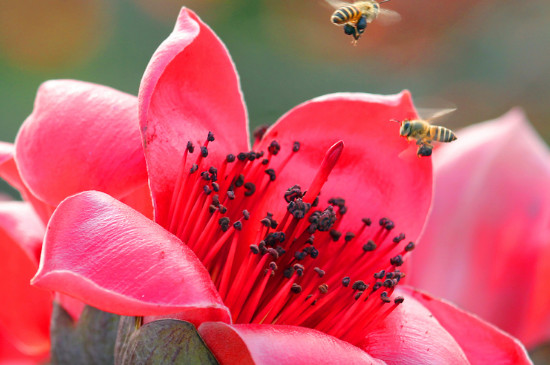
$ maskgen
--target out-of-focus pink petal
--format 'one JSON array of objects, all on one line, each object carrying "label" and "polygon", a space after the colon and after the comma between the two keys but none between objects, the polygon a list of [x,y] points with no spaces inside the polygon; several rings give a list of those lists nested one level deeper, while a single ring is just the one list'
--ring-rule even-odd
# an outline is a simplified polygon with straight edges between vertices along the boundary
[{"label": "out-of-focus pink petal", "polygon": [[[469,364],[467,357],[457,342],[425,307],[412,297],[400,292],[399,294],[405,296],[405,301],[396,308],[384,319],[370,328],[365,338],[358,346],[373,356],[383,360],[388,364]],[[388,307],[395,304],[386,304]]]},{"label": "out-of-focus pink petal", "polygon": [[73,319],[76,322],[79,318],[81,314],[85,307],[85,303],[72,297],[68,295],[56,292],[54,294],[54,301],[60,304],[63,308]]},{"label": "out-of-focus pink petal", "polygon": [[547,305],[550,301],[550,291],[546,289],[548,277],[539,274],[550,271],[550,255],[543,252],[550,250],[550,154],[547,147],[529,124],[521,110],[515,109],[498,119],[473,126],[458,132],[458,141],[442,146],[434,155],[435,193],[433,209],[421,242],[413,256],[414,265],[410,278],[415,286],[451,301],[517,337],[528,347],[550,337],[550,312]]},{"label": "out-of-focus pink petal", "polygon": [[191,250],[176,237],[139,213],[104,193],[91,191],[78,194],[63,201],[54,213],[48,226],[39,269],[32,282],[36,286],[70,295],[99,309],[123,315],[161,315],[179,312],[188,313],[191,318],[200,318],[200,312],[209,319],[229,321],[229,313],[219,297],[207,271]]},{"label": "out-of-focus pink petal", "polygon": [[33,195],[25,185],[21,178],[14,159],[15,149],[15,145],[8,143],[0,142],[0,177],[10,184],[13,187],[18,190],[21,195],[26,201],[30,202],[44,223],[47,223],[54,209],[55,208],[45,203]]},{"label": "out-of-focus pink petal", "polygon": [[9,341],[9,337],[0,330],[0,365],[34,365],[43,364],[48,358],[48,348],[43,352],[39,354],[35,354],[31,355],[23,353],[17,348]]},{"label": "out-of-focus pink petal", "polygon": [[99,190],[119,198],[140,187],[147,181],[147,175],[137,117],[137,98],[107,87],[73,80],[54,80],[42,84],[38,91],[33,111],[21,128],[16,140],[16,161],[23,180],[35,196],[55,207],[66,197],[85,190]]},{"label": "out-of-focus pink petal", "polygon": [[[432,187],[431,158],[416,158],[416,145],[399,136],[399,123],[390,121],[417,117],[408,91],[399,94],[387,96],[345,93],[328,95],[303,103],[290,111],[268,130],[260,145],[266,148],[274,139],[282,145],[280,154],[289,155],[296,140],[300,143],[300,151],[293,154],[287,165],[281,170],[285,158],[277,156],[270,164],[277,173],[274,191],[284,191],[295,184],[301,185],[303,190],[307,190],[329,147],[339,140],[343,140],[345,147],[339,160],[322,190],[320,199],[325,202],[332,197],[346,197],[347,212],[339,229],[343,231],[357,227],[362,217],[369,217],[375,220],[387,216],[395,222],[397,230],[406,233],[408,239],[415,240],[421,231],[431,202]],[[277,207],[285,209],[285,203],[280,194],[266,198],[265,204],[272,212]],[[257,209],[264,214],[265,209]]]},{"label": "out-of-focus pink petal", "polygon": [[44,226],[29,204],[21,202],[1,202],[0,207],[0,291],[3,295],[0,304],[0,328],[21,351],[30,354],[41,354],[49,348],[49,326],[51,307],[51,293],[32,287],[29,282],[37,269],[44,230]]},{"label": "out-of-focus pink petal", "polygon": [[[139,91],[139,113],[157,222],[163,222],[168,212],[171,195],[181,165],[182,157],[188,141],[192,142],[196,148],[204,143],[210,130],[217,140],[208,146],[210,164],[222,161],[228,153],[237,153],[248,150],[247,115],[234,65],[224,45],[208,26],[203,23],[194,13],[184,7],[180,13],[174,30],[155,52],[144,74]],[[196,151],[187,161],[188,169],[200,151]]]},{"label": "out-of-focus pink petal", "polygon": [[315,330],[303,327],[276,325],[254,325],[250,324],[230,325],[219,322],[215,323],[211,322],[202,324],[199,328],[200,335],[221,364],[256,364],[261,365],[297,364],[301,363],[310,364],[384,364],[379,360],[375,359],[360,349],[348,343]]},{"label": "out-of-focus pink petal", "polygon": [[463,350],[471,364],[532,364],[523,345],[516,339],[492,325],[475,316],[460,309],[445,300],[437,299],[425,293],[420,292],[408,287],[402,287],[401,292],[407,294],[406,303],[412,297],[422,304],[453,337]]}]

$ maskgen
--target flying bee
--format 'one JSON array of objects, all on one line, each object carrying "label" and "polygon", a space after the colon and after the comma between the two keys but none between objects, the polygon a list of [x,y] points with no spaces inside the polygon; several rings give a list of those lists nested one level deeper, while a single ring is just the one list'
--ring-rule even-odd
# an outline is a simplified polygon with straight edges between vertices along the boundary
[{"label": "flying bee", "polygon": [[417,155],[418,157],[431,155],[433,147],[432,143],[433,141],[446,142],[451,142],[457,139],[455,133],[449,129],[441,126],[431,125],[431,121],[441,117],[455,110],[455,108],[450,109],[444,109],[437,112],[429,118],[425,120],[422,119],[406,120],[401,121],[400,136],[407,138],[407,140],[415,139],[418,146]]},{"label": "flying bee", "polygon": [[378,2],[373,0],[365,1],[359,1],[352,3],[339,0],[326,0],[331,6],[337,9],[331,16],[331,22],[336,25],[344,26],[344,32],[348,35],[353,36],[355,42],[359,39],[366,29],[367,25],[379,17],[382,23],[389,24],[399,20],[400,16],[397,12],[380,8],[380,4],[391,0],[385,0]]}]

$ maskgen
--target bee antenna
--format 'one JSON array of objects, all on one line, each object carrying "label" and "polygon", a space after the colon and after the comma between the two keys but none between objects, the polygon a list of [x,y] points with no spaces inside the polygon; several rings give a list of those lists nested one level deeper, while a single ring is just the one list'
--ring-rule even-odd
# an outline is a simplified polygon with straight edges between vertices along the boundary
[{"label": "bee antenna", "polygon": [[391,1],[389,0],[382,0],[384,1],[380,1],[379,4]]}]

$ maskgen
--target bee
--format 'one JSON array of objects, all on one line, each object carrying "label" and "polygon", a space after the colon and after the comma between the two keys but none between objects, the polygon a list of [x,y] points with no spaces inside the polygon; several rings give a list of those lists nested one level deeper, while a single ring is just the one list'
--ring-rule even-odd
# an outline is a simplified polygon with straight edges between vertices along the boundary
[{"label": "bee", "polygon": [[433,141],[446,142],[451,142],[457,139],[455,133],[449,129],[441,126],[431,125],[431,121],[441,117],[455,110],[454,108],[452,109],[444,109],[437,112],[429,118],[425,120],[422,119],[406,120],[401,121],[400,136],[407,138],[407,140],[415,139],[418,146],[417,155],[419,157],[431,155],[433,147],[432,143]]},{"label": "bee", "polygon": [[365,1],[359,1],[352,3],[339,0],[326,0],[331,6],[337,9],[331,16],[331,22],[336,25],[344,26],[344,32],[348,35],[353,36],[355,42],[359,39],[366,29],[367,25],[379,17],[383,23],[388,24],[399,20],[400,16],[397,12],[380,8],[380,4],[391,0],[385,0],[378,2],[373,0]]}]

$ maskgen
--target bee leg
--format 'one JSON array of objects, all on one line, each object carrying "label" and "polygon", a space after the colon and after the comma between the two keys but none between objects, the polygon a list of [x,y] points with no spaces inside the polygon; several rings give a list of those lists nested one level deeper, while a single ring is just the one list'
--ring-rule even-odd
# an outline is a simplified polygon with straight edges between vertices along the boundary
[{"label": "bee leg", "polygon": [[367,17],[364,15],[363,14],[359,20],[358,20],[356,24],[357,32],[361,34],[364,32],[367,26]]},{"label": "bee leg", "polygon": [[429,144],[424,144],[420,145],[417,151],[417,155],[420,159],[420,157],[424,157],[431,156],[432,154],[432,152],[433,146]]}]

